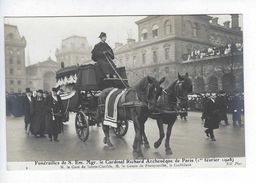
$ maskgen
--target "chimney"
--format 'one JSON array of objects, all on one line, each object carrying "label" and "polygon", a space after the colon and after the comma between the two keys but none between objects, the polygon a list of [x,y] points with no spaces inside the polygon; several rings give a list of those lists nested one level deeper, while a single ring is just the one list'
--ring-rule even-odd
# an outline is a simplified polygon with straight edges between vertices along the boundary
[{"label": "chimney", "polygon": [[212,17],[212,24],[214,25],[218,25],[218,17],[214,17],[213,19]]},{"label": "chimney", "polygon": [[236,30],[240,30],[239,23],[239,15],[237,14],[231,14],[231,16],[232,26],[231,24],[232,29]]},{"label": "chimney", "polygon": [[118,42],[115,43],[115,48],[119,48],[119,47],[123,46],[123,44]]},{"label": "chimney", "polygon": [[137,41],[135,39],[129,38],[127,40],[127,44],[130,45],[135,43]]},{"label": "chimney", "polygon": [[225,28],[229,29],[230,27],[230,21],[225,21],[223,24]]}]

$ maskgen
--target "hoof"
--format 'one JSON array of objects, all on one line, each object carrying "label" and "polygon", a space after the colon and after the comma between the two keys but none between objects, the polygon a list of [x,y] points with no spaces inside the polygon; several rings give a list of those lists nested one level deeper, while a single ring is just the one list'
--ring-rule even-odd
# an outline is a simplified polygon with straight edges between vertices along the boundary
[{"label": "hoof", "polygon": [[150,147],[149,143],[145,143],[144,146],[146,149],[149,149]]},{"label": "hoof", "polygon": [[173,154],[172,150],[169,148],[165,150],[167,155]]},{"label": "hoof", "polygon": [[156,148],[160,148],[159,147],[161,144],[161,142],[157,141],[154,143],[154,147]]},{"label": "hoof", "polygon": [[115,148],[113,145],[111,146],[107,146],[108,150],[114,150]]},{"label": "hoof", "polygon": [[134,159],[143,159],[144,157],[142,153],[142,152],[133,151],[133,155]]}]

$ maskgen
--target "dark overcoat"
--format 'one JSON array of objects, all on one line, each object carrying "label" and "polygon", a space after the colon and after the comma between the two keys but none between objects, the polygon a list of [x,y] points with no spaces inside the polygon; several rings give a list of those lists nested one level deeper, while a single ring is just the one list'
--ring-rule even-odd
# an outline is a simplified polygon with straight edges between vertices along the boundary
[{"label": "dark overcoat", "polygon": [[[45,114],[46,120],[46,133],[49,134],[57,134],[62,132],[63,126],[62,122],[63,112],[63,107],[60,96],[58,94],[57,96],[57,100],[56,100],[51,96],[53,95],[49,95],[46,97],[45,108],[46,116]],[[53,116],[52,111],[54,114],[54,118],[53,120]]]},{"label": "dark overcoat", "polygon": [[231,101],[231,110],[232,108],[233,121],[241,121],[241,116],[242,102],[241,98],[238,96],[234,96]]},{"label": "dark overcoat", "polygon": [[228,100],[227,97],[223,96],[218,96],[216,99],[216,104],[219,110],[219,115],[221,120],[225,120],[227,117],[228,104]]},{"label": "dark overcoat", "polygon": [[207,128],[214,129],[218,129],[219,127],[220,118],[219,115],[219,110],[217,104],[216,106],[216,102],[214,102],[210,99],[207,99],[204,106],[204,111],[203,111],[205,119],[205,122],[204,127]]},{"label": "dark overcoat", "polygon": [[44,134],[45,132],[45,102],[43,97],[37,97],[32,100],[31,112],[32,112],[31,130],[32,134],[36,135],[37,134]]},{"label": "dark overcoat", "polygon": [[[92,53],[92,61],[93,59],[96,63],[97,62],[96,67],[98,70],[100,74],[101,72],[104,76],[107,74],[115,74],[115,73],[112,67],[116,67],[116,66],[112,60],[114,59],[114,55],[113,51],[110,46],[106,43],[105,42],[101,42],[97,44],[96,44],[93,49],[91,53]],[[111,62],[112,66],[110,64]]]},{"label": "dark overcoat", "polygon": [[24,99],[24,120],[26,124],[30,124],[32,120],[32,105],[33,99],[31,95],[31,101],[29,100],[27,96],[25,96]]}]

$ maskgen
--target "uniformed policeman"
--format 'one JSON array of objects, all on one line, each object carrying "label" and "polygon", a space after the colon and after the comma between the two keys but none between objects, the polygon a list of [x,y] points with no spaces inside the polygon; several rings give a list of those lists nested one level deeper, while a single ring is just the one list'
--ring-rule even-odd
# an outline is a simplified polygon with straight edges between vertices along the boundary
[{"label": "uniformed policeman", "polygon": [[114,59],[114,55],[113,51],[110,46],[106,43],[106,33],[102,32],[101,33],[99,37],[101,41],[97,44],[94,47],[91,53],[92,53],[92,60],[94,60],[96,62],[104,76],[108,78],[115,77],[116,77],[116,74],[114,68],[115,70],[116,66],[112,60]]}]

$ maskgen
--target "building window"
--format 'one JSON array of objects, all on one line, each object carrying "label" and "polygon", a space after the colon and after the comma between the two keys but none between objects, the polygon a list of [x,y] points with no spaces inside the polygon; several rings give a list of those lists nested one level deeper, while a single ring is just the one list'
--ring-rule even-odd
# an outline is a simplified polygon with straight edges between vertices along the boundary
[{"label": "building window", "polygon": [[136,62],[136,56],[133,56],[133,66],[135,66]]},{"label": "building window", "polygon": [[18,92],[21,93],[22,92],[21,88],[18,88]]},{"label": "building window", "polygon": [[192,28],[192,31],[193,37],[198,37],[198,24],[196,22]]},{"label": "building window", "polygon": [[142,55],[142,63],[145,64],[146,62],[146,54],[144,52]]},{"label": "building window", "polygon": [[20,50],[17,50],[17,55],[20,55]]},{"label": "building window", "polygon": [[12,68],[10,70],[9,68],[9,72],[12,76],[14,72]]},{"label": "building window", "polygon": [[17,82],[18,85],[21,85],[21,81],[19,79]]},{"label": "building window", "polygon": [[17,65],[18,63],[20,66],[21,62],[19,58],[17,61]]},{"label": "building window", "polygon": [[6,36],[10,39],[13,39],[14,37],[13,33],[10,33]]},{"label": "building window", "polygon": [[13,64],[13,59],[11,57],[9,60],[10,65],[11,64]]},{"label": "building window", "polygon": [[10,84],[13,85],[14,83],[14,81],[12,80],[10,80]]},{"label": "building window", "polygon": [[158,37],[158,29],[159,29],[158,25],[154,25],[152,28],[152,37],[154,38]]},{"label": "building window", "polygon": [[157,51],[153,51],[153,62],[156,63],[158,62]]},{"label": "building window", "polygon": [[13,55],[13,50],[11,48],[9,51],[10,55]]},{"label": "building window", "polygon": [[165,49],[165,60],[169,60],[169,54],[170,48],[168,47],[166,48]]},{"label": "building window", "polygon": [[143,29],[141,34],[142,38],[142,40],[146,40],[148,36],[148,33],[146,29]]},{"label": "building window", "polygon": [[164,28],[165,26],[165,35],[167,35],[171,33],[172,32],[172,28],[170,20],[167,20],[165,23]]},{"label": "building window", "polygon": [[83,44],[82,42],[81,47],[83,47],[84,49],[85,45],[84,42]]},{"label": "building window", "polygon": [[165,70],[166,74],[170,73],[169,72],[169,67],[167,66],[166,65]]}]

